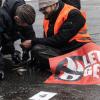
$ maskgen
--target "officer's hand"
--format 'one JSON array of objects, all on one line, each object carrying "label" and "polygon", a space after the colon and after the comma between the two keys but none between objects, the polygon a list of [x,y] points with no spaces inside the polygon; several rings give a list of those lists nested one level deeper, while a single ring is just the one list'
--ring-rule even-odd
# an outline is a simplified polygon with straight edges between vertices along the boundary
[{"label": "officer's hand", "polygon": [[20,44],[22,45],[22,46],[26,48],[30,48],[32,44],[32,40],[26,40]]}]

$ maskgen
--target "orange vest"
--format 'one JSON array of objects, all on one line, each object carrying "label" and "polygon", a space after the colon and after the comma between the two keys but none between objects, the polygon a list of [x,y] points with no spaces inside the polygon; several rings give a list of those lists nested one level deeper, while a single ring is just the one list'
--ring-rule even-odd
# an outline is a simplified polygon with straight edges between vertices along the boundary
[{"label": "orange vest", "polygon": [[[65,4],[58,17],[55,23],[54,28],[54,35],[56,35],[59,31],[60,27],[61,27],[65,20],[67,20],[69,12],[74,9],[78,9],[74,7],[69,5]],[[91,40],[90,36],[87,32],[87,26],[85,22],[85,25],[79,30],[78,34],[77,34],[72,38],[68,41],[71,42],[72,40],[76,40],[78,42],[90,42]],[[43,24],[44,28],[44,36],[47,37],[47,33],[49,26],[49,20],[44,19],[44,24],[43,22],[44,26]],[[86,20],[86,16],[82,13],[82,14]]]}]

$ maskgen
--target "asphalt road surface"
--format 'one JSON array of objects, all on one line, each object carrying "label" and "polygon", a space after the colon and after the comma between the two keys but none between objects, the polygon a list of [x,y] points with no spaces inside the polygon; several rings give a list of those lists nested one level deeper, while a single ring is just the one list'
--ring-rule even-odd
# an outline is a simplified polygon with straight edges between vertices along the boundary
[{"label": "asphalt road surface", "polygon": [[[28,100],[28,98],[41,91],[53,92],[58,93],[56,96],[51,99],[52,100],[100,100],[100,86],[98,85],[83,86],[75,85],[57,85],[43,84],[43,81],[49,76],[48,72],[43,73],[45,72],[40,73],[39,71],[35,71],[31,69],[30,69],[26,72],[25,72],[23,76],[19,76],[16,72],[17,71],[10,71],[6,73],[6,75],[5,80],[1,81],[0,82],[0,100]],[[89,31],[94,41],[98,44],[100,44],[100,13],[99,15],[100,9],[100,0],[82,0],[82,9],[86,11],[87,13],[87,21],[89,29]],[[26,2],[30,4],[35,8],[37,16],[35,24],[33,26],[36,32],[37,37],[42,37],[42,22],[43,16],[38,10],[38,4],[37,0],[34,0],[30,1],[30,0]],[[16,45],[20,42],[18,42],[14,44]],[[20,49],[19,47],[18,49]]]}]

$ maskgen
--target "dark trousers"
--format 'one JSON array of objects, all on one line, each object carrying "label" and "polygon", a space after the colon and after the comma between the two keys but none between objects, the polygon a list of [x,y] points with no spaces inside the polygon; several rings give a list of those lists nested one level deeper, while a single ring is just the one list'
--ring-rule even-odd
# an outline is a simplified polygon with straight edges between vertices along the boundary
[{"label": "dark trousers", "polygon": [[34,58],[35,61],[34,62],[35,65],[39,67],[41,67],[39,68],[44,70],[45,69],[50,69],[49,62],[49,58],[54,57],[61,55],[61,51],[57,49],[53,48],[49,46],[41,45],[35,45],[32,49],[32,54],[31,52],[32,58]]}]

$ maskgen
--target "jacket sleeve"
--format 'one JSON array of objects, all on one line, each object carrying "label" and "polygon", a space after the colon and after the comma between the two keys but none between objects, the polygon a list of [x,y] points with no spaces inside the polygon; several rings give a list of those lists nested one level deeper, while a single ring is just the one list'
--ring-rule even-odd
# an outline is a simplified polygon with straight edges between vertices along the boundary
[{"label": "jacket sleeve", "polygon": [[25,4],[25,1],[23,0],[5,0],[3,5],[3,9],[4,7],[8,13],[12,16],[14,16],[15,12],[17,7],[23,4]]},{"label": "jacket sleeve", "polygon": [[49,45],[53,47],[59,47],[66,44],[72,37],[76,35],[78,31],[82,28],[85,23],[86,20],[85,19],[81,14],[80,11],[76,10],[72,10],[69,14],[68,17],[69,18],[65,21],[57,34],[57,35],[51,37],[45,38],[38,38],[34,39],[32,43],[34,44],[32,45],[40,43],[39,44]]},{"label": "jacket sleeve", "polygon": [[19,37],[20,37],[22,41],[31,39],[31,40],[35,38],[35,33],[33,28],[32,25],[30,25],[26,27],[19,27],[19,33],[20,31]]}]

